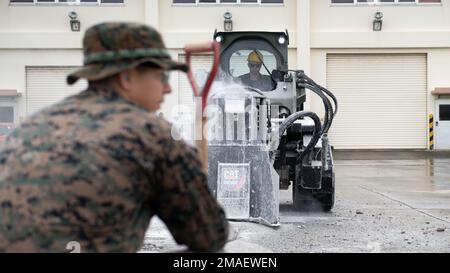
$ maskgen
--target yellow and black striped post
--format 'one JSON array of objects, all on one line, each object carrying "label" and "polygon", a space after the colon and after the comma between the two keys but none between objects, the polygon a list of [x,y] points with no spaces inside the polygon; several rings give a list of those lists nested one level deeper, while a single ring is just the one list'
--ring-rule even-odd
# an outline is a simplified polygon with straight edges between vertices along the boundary
[{"label": "yellow and black striped post", "polygon": [[433,114],[430,114],[429,117],[429,148],[430,150],[434,150],[434,119]]}]

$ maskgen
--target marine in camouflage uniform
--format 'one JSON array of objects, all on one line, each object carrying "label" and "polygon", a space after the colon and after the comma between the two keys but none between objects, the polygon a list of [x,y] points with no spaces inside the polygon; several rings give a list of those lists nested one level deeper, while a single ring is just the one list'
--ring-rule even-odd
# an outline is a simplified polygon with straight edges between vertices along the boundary
[{"label": "marine in camouflage uniform", "polygon": [[[82,252],[136,252],[140,247],[152,216],[156,215],[164,221],[178,243],[185,244],[193,251],[214,251],[220,249],[227,241],[228,223],[223,211],[208,190],[205,174],[196,149],[172,138],[170,124],[151,112],[125,99],[115,89],[91,86],[87,90],[54,105],[27,119],[7,137],[0,150],[0,252],[65,252],[67,244],[72,241],[80,242]],[[86,33],[84,41],[85,67],[68,76],[68,82],[73,83],[80,78],[86,78],[90,81],[102,79],[146,62],[150,62],[168,70],[176,69],[186,71],[187,67],[170,59],[159,33],[150,27],[137,24],[104,23],[90,28]]]}]

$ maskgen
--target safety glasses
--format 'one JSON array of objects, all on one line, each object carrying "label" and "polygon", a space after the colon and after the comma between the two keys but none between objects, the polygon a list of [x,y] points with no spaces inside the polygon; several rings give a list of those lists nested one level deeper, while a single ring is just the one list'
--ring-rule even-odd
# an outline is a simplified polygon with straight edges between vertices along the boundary
[{"label": "safety glasses", "polygon": [[261,64],[249,64],[247,65],[251,68],[260,68],[261,66]]}]

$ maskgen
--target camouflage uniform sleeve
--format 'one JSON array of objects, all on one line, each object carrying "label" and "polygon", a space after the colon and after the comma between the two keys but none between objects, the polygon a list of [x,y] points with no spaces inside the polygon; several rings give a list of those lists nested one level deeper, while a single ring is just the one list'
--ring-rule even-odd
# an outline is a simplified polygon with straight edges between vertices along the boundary
[{"label": "camouflage uniform sleeve", "polygon": [[216,251],[221,249],[227,241],[228,233],[228,222],[222,209],[210,192],[207,183],[207,176],[203,170],[196,149],[187,145],[184,141],[177,141],[167,134],[167,128],[165,135],[158,143],[163,148],[163,152],[156,165],[155,177],[158,190],[156,195],[157,199],[154,205],[156,209],[156,214],[164,221],[177,243],[187,245],[191,251]]}]

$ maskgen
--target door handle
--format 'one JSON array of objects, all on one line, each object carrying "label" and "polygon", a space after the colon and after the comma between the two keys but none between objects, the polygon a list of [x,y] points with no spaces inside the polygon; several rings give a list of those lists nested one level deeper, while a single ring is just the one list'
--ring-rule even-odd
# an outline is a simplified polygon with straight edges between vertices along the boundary
[{"label": "door handle", "polygon": [[439,126],[439,122],[437,120],[436,122],[436,126]]}]

